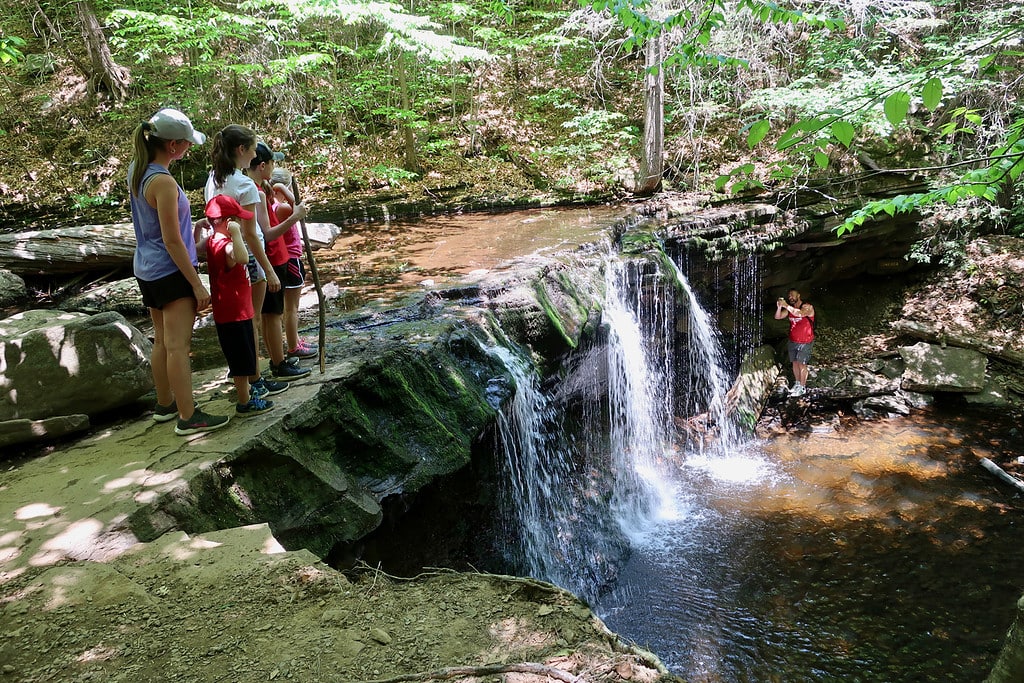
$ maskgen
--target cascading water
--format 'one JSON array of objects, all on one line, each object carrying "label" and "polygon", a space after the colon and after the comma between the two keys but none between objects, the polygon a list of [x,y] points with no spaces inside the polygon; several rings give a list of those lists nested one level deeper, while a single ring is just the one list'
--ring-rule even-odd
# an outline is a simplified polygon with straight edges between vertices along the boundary
[{"label": "cascading water", "polygon": [[503,549],[509,563],[524,573],[567,588],[585,599],[592,600],[614,580],[614,574],[628,552],[626,541],[607,512],[599,468],[588,461],[588,453],[579,451],[578,445],[566,438],[561,416],[541,389],[536,371],[524,353],[501,346],[486,349],[504,363],[515,386],[514,394],[498,418],[498,471],[504,472],[510,488],[501,496],[500,513],[512,546]]},{"label": "cascading water", "polygon": [[553,451],[549,428],[554,416],[547,398],[541,393],[536,372],[523,355],[503,346],[493,346],[486,350],[500,359],[511,375],[515,390],[506,408],[498,413],[499,440],[510,487],[503,517],[521,544],[521,560],[529,574],[563,585],[565,581],[565,563],[560,561],[570,549],[563,534],[566,523],[562,494],[571,482],[569,461]]},{"label": "cascading water", "polygon": [[[586,353],[587,382],[604,387],[573,406],[553,400],[542,391],[536,371],[526,354],[498,345],[489,350],[501,359],[515,383],[515,392],[499,419],[500,467],[506,469],[509,484],[503,516],[519,546],[516,552],[506,552],[525,572],[563,586],[590,599],[613,582],[617,566],[628,554],[628,544],[656,520],[673,518],[677,513],[673,471],[678,465],[674,450],[677,291],[685,292],[690,319],[689,370],[704,374],[691,382],[704,404],[698,410],[718,426],[719,436],[731,442],[738,438],[726,413],[726,394],[730,384],[722,363],[720,342],[709,319],[678,268],[666,279],[649,260],[622,260],[610,257],[605,262],[605,296],[602,314],[603,344]],[[599,380],[593,375],[596,364],[604,370]]]},{"label": "cascading water", "polygon": [[[687,298],[688,334],[687,354],[688,358],[687,395],[692,414],[704,416],[695,427],[702,437],[690,440],[702,451],[709,445],[718,453],[730,453],[742,441],[742,433],[729,411],[729,391],[731,387],[731,376],[725,365],[725,355],[722,349],[721,339],[707,312],[697,299],[686,277],[673,260],[666,259],[680,288]],[[714,428],[718,432],[713,439],[704,438]]]},{"label": "cascading water", "polygon": [[735,351],[734,367],[738,367],[743,358],[763,342],[763,313],[761,297],[761,254],[740,255],[736,254],[732,262],[733,286],[733,308],[735,312],[733,330],[734,347]]},{"label": "cascading water", "polygon": [[[672,435],[670,427],[673,409],[671,335],[666,333],[671,327],[674,297],[660,283],[660,277],[648,278],[653,291],[644,296],[645,288],[635,281],[644,275],[636,264],[611,259],[606,263],[604,322],[608,330],[606,353],[608,369],[607,394],[610,457],[613,471],[612,512],[627,534],[642,528],[654,512],[663,515],[671,513],[671,492],[667,486],[662,456],[669,447]],[[660,340],[651,345],[644,343],[649,339]]]}]

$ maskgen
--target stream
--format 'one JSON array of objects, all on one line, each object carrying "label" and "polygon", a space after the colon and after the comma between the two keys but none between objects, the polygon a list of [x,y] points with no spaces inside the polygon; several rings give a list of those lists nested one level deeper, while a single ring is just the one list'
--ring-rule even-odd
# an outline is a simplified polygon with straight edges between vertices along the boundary
[{"label": "stream", "polygon": [[[629,524],[630,556],[610,589],[588,599],[613,631],[656,653],[672,671],[695,683],[790,681],[886,682],[983,680],[996,657],[1024,586],[1017,564],[1024,537],[1019,499],[976,464],[975,449],[998,448],[1024,456],[1024,438],[1009,420],[966,414],[956,405],[878,421],[830,421],[808,430],[696,453],[672,448],[657,465],[659,502],[645,524]],[[507,259],[593,242],[626,213],[621,209],[602,207],[456,216],[348,227],[333,248],[316,254],[333,288],[338,312],[389,299],[425,286],[442,286],[473,270],[494,268]],[[576,590],[572,574],[596,573],[590,563],[593,528],[567,534],[585,547],[564,548],[571,511],[556,500],[532,502],[551,529],[529,531],[563,545],[556,553],[563,562],[543,557],[542,537],[526,541],[538,576]],[[643,441],[664,438],[662,408],[646,406],[639,422],[624,416],[617,421],[630,425],[621,451],[639,455]],[[637,353],[626,348],[623,364],[621,393],[633,385],[668,386],[669,378],[630,378],[629,359]],[[550,479],[568,476],[547,466],[537,468],[544,489],[559,491]],[[531,458],[563,457],[564,444]],[[526,424],[526,435],[536,440],[537,426]],[[640,340],[654,336],[637,326]],[[525,528],[539,521],[522,518]]]},{"label": "stream", "polygon": [[819,426],[810,433],[779,436],[725,456],[688,457],[675,470],[675,509],[632,538],[634,552],[615,587],[595,606],[610,628],[658,654],[670,669],[695,683],[746,681],[964,681],[982,681],[997,657],[1024,584],[1018,565],[1024,535],[1019,499],[978,465],[972,447],[997,447],[1024,454],[1024,446],[1016,426],[941,408],[905,418]]}]

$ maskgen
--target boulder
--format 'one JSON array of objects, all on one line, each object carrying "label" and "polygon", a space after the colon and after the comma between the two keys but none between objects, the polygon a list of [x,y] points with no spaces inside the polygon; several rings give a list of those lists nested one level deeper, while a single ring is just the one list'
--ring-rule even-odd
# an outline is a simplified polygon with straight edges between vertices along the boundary
[{"label": "boulder", "polygon": [[973,350],[955,347],[947,347],[921,342],[911,346],[900,347],[899,351],[905,365],[901,386],[904,390],[929,393],[941,392],[977,393],[985,388],[987,359],[985,355]]},{"label": "boulder", "polygon": [[5,307],[14,305],[22,301],[27,298],[27,289],[24,280],[19,276],[10,271],[6,270],[0,269],[0,307]]},{"label": "boulder", "polygon": [[65,415],[39,420],[17,419],[0,422],[0,447],[35,441],[53,439],[70,434],[87,430],[91,425],[89,417],[83,414]]},{"label": "boulder", "polygon": [[152,388],[150,362],[151,342],[118,313],[110,312],[93,315],[60,311],[30,310],[0,321],[0,420],[41,420],[55,416],[79,414],[95,415],[131,402]]},{"label": "boulder", "polygon": [[988,380],[982,390],[978,393],[970,393],[964,395],[965,401],[970,405],[989,407],[1006,407],[1011,404],[1010,395],[1005,379],[1000,377],[993,377]]}]

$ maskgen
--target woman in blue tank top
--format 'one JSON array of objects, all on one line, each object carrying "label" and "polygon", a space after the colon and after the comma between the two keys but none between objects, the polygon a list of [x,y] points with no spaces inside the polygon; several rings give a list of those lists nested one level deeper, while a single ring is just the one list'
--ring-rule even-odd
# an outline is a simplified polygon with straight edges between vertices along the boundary
[{"label": "woman in blue tank top", "polygon": [[203,144],[207,136],[195,130],[187,117],[175,109],[163,109],[137,127],[133,135],[134,155],[128,170],[129,197],[137,245],[133,263],[134,273],[154,325],[154,340],[151,361],[157,402],[152,418],[159,423],[177,418],[176,433],[184,435],[213,430],[228,424],[228,417],[209,415],[196,408],[192,393],[190,354],[191,335],[197,312],[210,306],[211,295],[199,277],[189,201],[168,170],[169,164],[182,158],[193,144]]}]

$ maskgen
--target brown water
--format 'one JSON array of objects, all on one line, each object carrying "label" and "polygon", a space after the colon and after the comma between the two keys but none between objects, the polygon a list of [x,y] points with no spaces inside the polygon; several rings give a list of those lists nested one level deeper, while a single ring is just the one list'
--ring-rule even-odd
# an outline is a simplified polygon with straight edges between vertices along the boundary
[{"label": "brown water", "polygon": [[479,213],[346,226],[332,248],[317,250],[315,254],[322,279],[333,286],[328,295],[337,297],[339,310],[350,310],[374,299],[389,299],[411,290],[447,285],[470,273],[495,269],[504,261],[537,253],[544,254],[606,239],[612,226],[631,211],[629,207],[602,207],[588,208],[553,208],[489,214]]},{"label": "brown water", "polygon": [[1020,563],[1024,534],[1021,498],[978,466],[974,450],[1024,456],[1020,433],[1009,423],[956,413],[929,413],[840,428],[825,424],[809,434],[782,436],[726,458],[688,460],[680,467],[676,510],[646,532],[616,589],[598,607],[610,628],[653,650],[674,670],[693,682],[772,681],[982,681],[994,662],[1024,586]]}]

